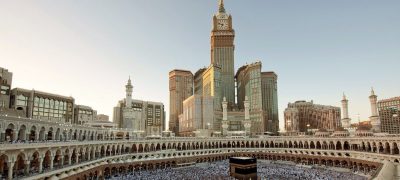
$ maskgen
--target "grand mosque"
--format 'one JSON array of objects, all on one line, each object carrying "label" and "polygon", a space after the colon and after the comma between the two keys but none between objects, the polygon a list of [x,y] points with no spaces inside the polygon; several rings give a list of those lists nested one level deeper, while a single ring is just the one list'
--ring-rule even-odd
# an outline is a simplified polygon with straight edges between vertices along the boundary
[{"label": "grand mosque", "polygon": [[[400,179],[400,136],[393,127],[386,122],[393,118],[398,118],[399,98],[377,102],[375,91],[371,90],[371,124],[352,127],[348,115],[348,99],[344,95],[342,102],[343,119],[334,119],[338,123],[325,125],[330,129],[319,129],[313,133],[281,134],[277,133],[278,120],[276,114],[276,74],[272,72],[261,72],[261,61],[243,66],[234,75],[234,40],[235,34],[232,24],[232,16],[226,12],[223,0],[219,0],[217,13],[213,16],[211,38],[211,62],[208,68],[201,69],[194,74],[185,70],[173,70],[170,74],[170,94],[171,100],[170,131],[162,131],[165,125],[162,103],[141,101],[132,99],[132,87],[130,79],[126,87],[127,98],[119,101],[116,111],[120,115],[115,123],[107,122],[108,116],[98,115],[96,111],[87,106],[76,105],[74,98],[40,91],[17,88],[11,89],[12,73],[0,67],[0,179],[55,180],[152,179],[234,179],[228,166],[228,160],[233,157],[238,157],[236,162],[243,160],[257,160],[257,166],[252,165],[252,172],[261,179],[370,179],[383,180]],[[291,127],[303,120],[295,115],[302,110],[290,109],[288,113],[292,121],[287,127]],[[292,131],[306,129],[302,127]],[[308,103],[299,102],[300,106]],[[297,108],[296,104],[289,108]]]}]

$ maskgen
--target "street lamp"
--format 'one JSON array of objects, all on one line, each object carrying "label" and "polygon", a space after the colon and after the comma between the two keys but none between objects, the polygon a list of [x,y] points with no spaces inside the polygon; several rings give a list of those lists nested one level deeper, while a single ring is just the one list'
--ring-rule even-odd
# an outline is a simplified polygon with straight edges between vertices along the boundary
[{"label": "street lamp", "polygon": [[310,124],[307,124],[307,135],[310,134],[309,131]]}]

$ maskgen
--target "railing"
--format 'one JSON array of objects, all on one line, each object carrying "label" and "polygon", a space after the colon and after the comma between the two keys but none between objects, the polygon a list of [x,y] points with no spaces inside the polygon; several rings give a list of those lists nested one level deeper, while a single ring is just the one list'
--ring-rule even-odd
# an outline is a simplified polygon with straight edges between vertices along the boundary
[{"label": "railing", "polygon": [[[74,164],[47,171],[43,173],[39,174],[31,174],[30,176],[18,177],[16,178],[33,179],[40,179],[63,173],[86,166],[92,165],[91,169],[103,165],[102,162],[110,161],[115,160],[124,159],[124,163],[131,163],[146,162],[156,160],[175,160],[187,157],[193,157],[215,155],[222,155],[238,153],[276,153],[276,155],[283,154],[289,154],[287,153],[293,149],[283,148],[276,148],[271,151],[267,151],[270,149],[264,149],[261,152],[259,148],[247,148],[235,149],[233,150],[229,148],[222,148],[218,149],[189,150],[178,151],[166,153],[165,151],[157,151],[141,153],[126,153],[121,155],[117,155],[102,157],[95,159],[96,160],[85,161],[78,164]],[[301,149],[297,149],[297,151],[302,151],[306,152],[311,151],[328,152],[332,152],[345,154],[346,153],[350,153],[350,156],[344,156],[340,158],[349,158],[370,161],[374,161],[372,159],[376,158],[376,154],[372,153],[365,153],[363,154],[371,158],[367,160],[363,158],[359,159],[358,152],[340,151],[330,150],[319,150]],[[381,169],[382,167],[381,165],[373,176],[375,177]],[[146,155],[150,155],[146,158],[138,159],[139,156],[145,157]],[[161,156],[163,154],[170,154],[170,156]],[[328,153],[329,157],[339,157],[337,156],[330,156],[330,153]],[[383,163],[378,160],[374,160],[378,163]],[[317,157],[322,155],[313,154]],[[210,151],[214,151],[214,153],[207,153]],[[132,159],[132,155],[136,157],[135,159]],[[116,161],[117,164],[122,162]],[[188,155],[183,155],[184,152]],[[173,157],[171,154],[176,154]],[[297,153],[290,153],[295,155]],[[153,157],[158,154],[159,156]],[[182,155],[178,155],[179,152]],[[129,159],[132,161],[127,161]],[[204,153],[197,153],[202,152]]]},{"label": "railing", "polygon": [[106,130],[115,131],[134,131],[133,129],[121,128],[107,128],[93,127],[84,125],[72,124],[68,123],[58,122],[51,121],[47,119],[40,119],[32,118],[9,116],[6,114],[0,114],[0,121],[11,121],[25,123],[37,123],[42,124],[55,126],[59,126],[65,128],[81,129],[83,128],[87,130],[95,130],[102,131]]}]

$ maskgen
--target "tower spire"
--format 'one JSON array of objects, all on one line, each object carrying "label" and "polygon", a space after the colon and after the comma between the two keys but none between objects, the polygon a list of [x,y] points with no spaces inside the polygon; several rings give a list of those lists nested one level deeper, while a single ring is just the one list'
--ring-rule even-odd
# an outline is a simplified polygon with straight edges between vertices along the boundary
[{"label": "tower spire", "polygon": [[225,13],[224,2],[223,0],[219,0],[219,13]]},{"label": "tower spire", "polygon": [[127,85],[131,86],[131,79],[129,75],[128,84]]},{"label": "tower spire", "polygon": [[132,105],[132,95],[133,87],[131,82],[130,75],[128,81],[128,82],[126,86],[125,85],[126,89],[126,107],[130,108]]}]

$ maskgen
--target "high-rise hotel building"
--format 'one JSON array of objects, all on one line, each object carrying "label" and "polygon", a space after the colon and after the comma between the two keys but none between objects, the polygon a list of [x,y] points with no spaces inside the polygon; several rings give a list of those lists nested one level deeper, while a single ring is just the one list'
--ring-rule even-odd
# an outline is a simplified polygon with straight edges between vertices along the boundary
[{"label": "high-rise hotel building", "polygon": [[[220,0],[218,11],[212,18],[212,27],[210,40],[211,46],[211,58],[209,67],[199,69],[194,75],[190,77],[193,82],[185,81],[178,81],[176,77],[182,77],[183,75],[178,76],[176,70],[170,72],[170,130],[178,131],[177,135],[193,135],[195,131],[204,130],[211,131],[215,134],[220,134],[224,135],[236,133],[250,135],[257,135],[262,134],[267,131],[274,133],[278,131],[277,81],[277,75],[272,72],[262,72],[262,62],[257,62],[243,66],[235,73],[234,65],[235,37],[235,31],[233,28],[233,17],[225,11],[223,0]],[[249,105],[248,111],[248,116],[245,115],[245,104]],[[189,89],[193,89],[193,93],[195,97],[190,97],[192,92],[188,92]],[[188,78],[191,73],[184,70]],[[223,102],[226,106],[225,112],[223,109]],[[181,84],[180,89],[177,88],[179,83]]]},{"label": "high-rise hotel building", "polygon": [[293,132],[306,132],[312,130],[324,130],[334,132],[336,128],[341,127],[341,113],[339,107],[330,106],[315,104],[311,101],[312,102],[301,101],[297,101],[294,103],[289,103],[287,107],[284,112],[285,124],[285,130],[290,133]]},{"label": "high-rise hotel building", "polygon": [[170,94],[169,125],[169,130],[177,134],[178,134],[179,130],[179,115],[182,114],[183,110],[183,106],[182,102],[189,97],[193,95],[193,75],[190,71],[182,70],[178,70],[176,69],[169,72],[169,90]]},{"label": "high-rise hotel building", "polygon": [[393,97],[395,98],[391,98],[378,101],[378,106],[379,116],[381,124],[381,132],[392,134],[400,134],[400,97]]},{"label": "high-rise hotel building", "polygon": [[262,72],[261,74],[261,78],[262,104],[263,109],[264,113],[264,122],[265,120],[264,126],[265,130],[269,132],[278,132],[279,130],[279,118],[278,105],[277,84],[277,80],[278,78],[276,73],[272,72]]}]

